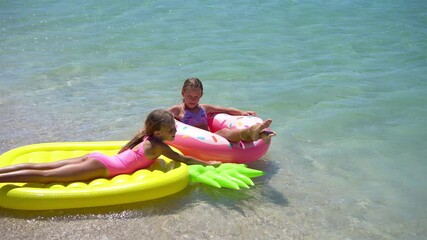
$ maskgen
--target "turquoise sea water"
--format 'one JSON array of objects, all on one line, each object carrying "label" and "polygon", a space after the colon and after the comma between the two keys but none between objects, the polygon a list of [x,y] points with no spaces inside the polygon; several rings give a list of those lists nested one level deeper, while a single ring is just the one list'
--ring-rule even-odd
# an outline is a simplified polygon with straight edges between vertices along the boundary
[{"label": "turquoise sea water", "polygon": [[5,238],[81,239],[88,236],[94,239],[411,239],[427,239],[426,183],[427,179],[427,78],[427,27],[426,1],[296,1],[191,1],[0,1],[0,126],[0,153],[19,146],[40,142],[126,140],[139,128],[148,111],[169,106],[180,102],[180,89],[184,80],[191,76],[200,78],[206,87],[203,102],[255,111],[262,117],[274,119],[272,127],[277,133],[266,156],[248,166],[266,171],[266,176],[256,179],[256,188],[238,191],[194,185],[173,196],[153,201],[122,206],[70,211],[23,212],[0,209],[0,231]]}]

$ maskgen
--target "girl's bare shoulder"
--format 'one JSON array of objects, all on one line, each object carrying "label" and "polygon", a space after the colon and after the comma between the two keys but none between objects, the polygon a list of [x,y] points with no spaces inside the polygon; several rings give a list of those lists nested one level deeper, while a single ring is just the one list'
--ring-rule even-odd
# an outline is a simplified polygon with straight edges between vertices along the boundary
[{"label": "girl's bare shoulder", "polygon": [[175,116],[181,115],[180,114],[182,110],[182,106],[179,104],[175,105],[174,105],[167,109],[169,111]]}]

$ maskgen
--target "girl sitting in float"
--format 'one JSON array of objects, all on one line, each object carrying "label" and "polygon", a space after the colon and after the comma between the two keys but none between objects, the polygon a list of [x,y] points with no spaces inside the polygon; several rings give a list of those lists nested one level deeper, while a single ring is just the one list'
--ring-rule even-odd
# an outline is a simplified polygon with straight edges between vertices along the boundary
[{"label": "girl sitting in float", "polygon": [[[271,139],[276,133],[268,129],[273,120],[269,119],[262,121],[254,111],[243,111],[238,109],[216,106],[208,104],[198,104],[203,94],[203,83],[197,78],[188,78],[184,83],[181,93],[183,98],[183,102],[173,106],[168,109],[174,116],[179,121],[185,125],[183,126],[178,125],[178,133],[179,137],[178,141],[171,142],[170,145],[176,147],[185,154],[194,156],[204,160],[221,155],[219,156],[229,155],[220,160],[223,162],[247,162],[256,160],[266,152],[270,143]],[[229,153],[227,147],[217,147],[211,149],[211,153],[207,153],[212,145],[215,145],[221,137],[229,142],[225,143],[231,149],[248,149],[244,151],[237,150]],[[189,131],[187,126],[195,127],[215,134],[214,135],[200,132],[193,130],[188,134],[184,133]],[[205,144],[196,144],[197,140],[205,141]],[[243,121],[238,121],[244,117],[246,117]],[[194,144],[187,144],[191,140]],[[255,150],[254,146],[260,150]],[[258,142],[261,138],[262,143]],[[227,115],[220,115],[224,113]]]}]

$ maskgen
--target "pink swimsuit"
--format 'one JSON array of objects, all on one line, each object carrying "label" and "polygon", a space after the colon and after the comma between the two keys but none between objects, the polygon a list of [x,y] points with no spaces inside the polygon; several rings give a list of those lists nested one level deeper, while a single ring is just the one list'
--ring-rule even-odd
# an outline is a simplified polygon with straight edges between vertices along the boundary
[{"label": "pink swimsuit", "polygon": [[109,173],[109,177],[113,177],[120,174],[131,174],[137,170],[147,168],[154,163],[157,158],[151,160],[146,158],[143,148],[142,143],[141,146],[135,151],[131,149],[128,149],[114,156],[107,156],[101,153],[97,152],[90,153],[87,157],[96,159],[102,163],[108,169]]}]

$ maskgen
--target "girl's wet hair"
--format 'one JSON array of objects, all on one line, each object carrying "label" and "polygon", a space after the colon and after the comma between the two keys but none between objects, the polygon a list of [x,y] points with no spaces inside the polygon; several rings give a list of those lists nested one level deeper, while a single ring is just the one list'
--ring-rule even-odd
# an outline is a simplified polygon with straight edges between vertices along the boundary
[{"label": "girl's wet hair", "polygon": [[173,115],[169,111],[161,109],[158,109],[151,112],[150,112],[145,121],[145,124],[144,129],[139,130],[137,134],[118,152],[120,153],[128,149],[131,149],[137,145],[142,142],[145,136],[151,136],[153,135],[155,131],[159,131],[162,127],[168,124],[172,124],[174,123],[174,119]]},{"label": "girl's wet hair", "polygon": [[198,88],[202,90],[203,93],[203,85],[201,81],[197,78],[192,78],[194,77],[186,79],[182,88],[182,91],[184,91],[190,88]]}]

